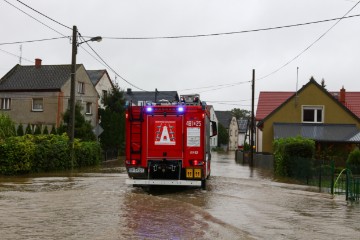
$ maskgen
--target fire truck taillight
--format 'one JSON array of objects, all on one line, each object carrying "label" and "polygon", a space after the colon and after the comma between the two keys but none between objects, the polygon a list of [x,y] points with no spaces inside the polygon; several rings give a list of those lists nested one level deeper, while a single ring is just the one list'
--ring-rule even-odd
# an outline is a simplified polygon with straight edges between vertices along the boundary
[{"label": "fire truck taillight", "polygon": [[197,160],[194,160],[190,161],[191,165],[196,166],[200,166],[204,165],[204,161]]},{"label": "fire truck taillight", "polygon": [[140,161],[136,159],[131,159],[133,160],[127,160],[126,163],[128,165],[138,165]]}]

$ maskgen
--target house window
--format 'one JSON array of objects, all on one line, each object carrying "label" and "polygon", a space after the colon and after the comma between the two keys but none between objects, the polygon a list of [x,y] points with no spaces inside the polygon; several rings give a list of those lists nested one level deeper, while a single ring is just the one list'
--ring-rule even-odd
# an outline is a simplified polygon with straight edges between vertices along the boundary
[{"label": "house window", "polygon": [[92,114],[91,108],[92,110],[92,103],[91,102],[87,102],[86,105],[86,114]]},{"label": "house window", "polygon": [[302,111],[302,122],[307,123],[323,123],[323,107],[321,106],[303,106]]},{"label": "house window", "polygon": [[43,111],[43,98],[34,98],[32,101],[32,111]]},{"label": "house window", "polygon": [[83,94],[85,93],[85,83],[83,82],[78,82],[77,91],[78,93]]},{"label": "house window", "polygon": [[9,98],[1,98],[1,105],[0,109],[5,110],[9,110],[11,106],[11,99]]}]

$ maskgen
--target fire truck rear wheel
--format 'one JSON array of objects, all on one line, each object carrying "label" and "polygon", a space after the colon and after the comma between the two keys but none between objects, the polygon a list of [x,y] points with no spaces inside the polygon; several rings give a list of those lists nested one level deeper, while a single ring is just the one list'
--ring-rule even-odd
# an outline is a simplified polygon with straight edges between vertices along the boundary
[{"label": "fire truck rear wheel", "polygon": [[204,190],[206,190],[206,179],[202,179],[204,180],[201,180],[201,188]]}]

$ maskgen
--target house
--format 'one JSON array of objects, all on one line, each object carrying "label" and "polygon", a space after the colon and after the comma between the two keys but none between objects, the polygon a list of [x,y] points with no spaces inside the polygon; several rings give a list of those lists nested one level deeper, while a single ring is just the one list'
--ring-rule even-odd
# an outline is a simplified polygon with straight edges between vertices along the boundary
[{"label": "house", "polygon": [[351,150],[354,144],[360,143],[360,92],[348,92],[343,88],[338,92],[330,92],[320,85],[312,78],[312,79],[297,92],[260,92],[256,116],[257,125],[256,134],[256,144],[258,152],[265,152],[272,153],[273,146],[272,146],[274,139],[300,136],[315,140],[318,149],[325,145],[329,148],[340,148],[347,151]]},{"label": "house", "polygon": [[231,112],[232,111],[215,111],[219,124],[220,124],[224,127],[225,127],[228,132],[229,136],[229,142],[227,148],[229,150],[237,150],[238,146],[238,124],[236,119]]},{"label": "house", "polygon": [[178,91],[157,91],[157,88],[154,92],[148,91],[134,91],[133,92],[131,88],[128,88],[124,95],[126,101],[126,105],[132,104],[133,105],[140,106],[145,105],[148,103],[155,103],[163,101],[172,103],[173,102],[179,102],[179,96],[177,92]]},{"label": "house", "polygon": [[[210,120],[215,122],[218,127],[218,120],[213,106],[211,105],[207,105],[207,107],[210,113]],[[210,138],[210,147],[213,148],[217,147],[218,145],[218,136],[216,135]]]},{"label": "house", "polygon": [[[1,103],[0,112],[9,115],[16,124],[20,124],[47,127],[51,129],[52,126],[59,127],[62,121],[63,113],[68,109],[70,96],[71,82],[71,65],[42,65],[41,59],[35,59],[35,65],[26,66],[17,64],[0,80],[0,97]],[[75,94],[76,101],[82,105],[85,119],[91,122],[92,126],[96,126],[97,120],[98,102],[99,96],[85,68],[82,64],[76,64],[76,89]]]},{"label": "house", "polygon": [[107,96],[110,91],[114,88],[114,86],[111,80],[107,71],[105,70],[87,70],[87,72],[91,81],[95,87],[96,90],[100,96],[99,100],[98,101],[98,105],[100,108],[104,108],[104,106],[102,103],[102,99]]},{"label": "house", "polygon": [[238,122],[238,143],[239,149],[243,150],[245,143],[249,144],[250,140],[250,125],[249,127],[250,122],[249,119],[239,119]]}]

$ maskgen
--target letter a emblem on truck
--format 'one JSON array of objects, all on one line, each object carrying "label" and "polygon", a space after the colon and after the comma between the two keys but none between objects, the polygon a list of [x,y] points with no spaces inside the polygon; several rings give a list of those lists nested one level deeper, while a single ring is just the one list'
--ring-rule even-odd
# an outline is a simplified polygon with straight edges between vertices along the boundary
[{"label": "letter a emblem on truck", "polygon": [[155,124],[155,145],[174,145],[176,144],[175,137],[175,121],[156,121]]}]

